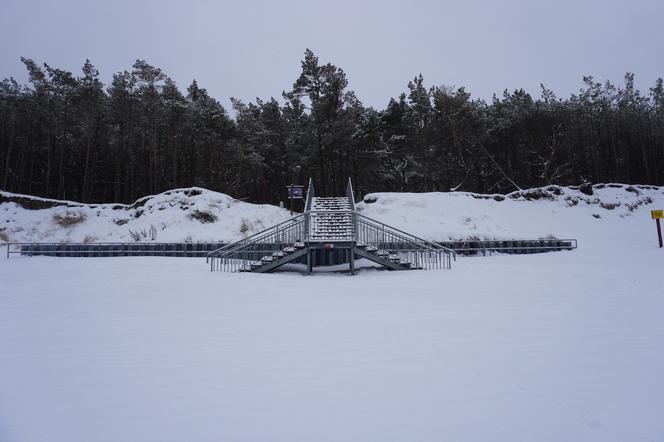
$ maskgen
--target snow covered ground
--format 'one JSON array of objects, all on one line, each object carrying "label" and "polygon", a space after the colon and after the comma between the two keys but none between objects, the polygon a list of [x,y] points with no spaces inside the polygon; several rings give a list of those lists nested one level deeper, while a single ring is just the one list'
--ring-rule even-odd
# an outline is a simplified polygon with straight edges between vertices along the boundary
[{"label": "snow covered ground", "polygon": [[243,202],[224,194],[200,188],[173,189],[157,195],[141,198],[132,205],[116,204],[105,204],[91,205],[68,201],[52,200],[0,191],[0,241],[27,242],[128,242],[137,241],[178,242],[216,242],[235,241],[285,220],[290,216],[288,211],[272,205],[260,205]]},{"label": "snow covered ground", "polygon": [[[0,441],[237,441],[441,441],[655,441],[664,440],[664,275],[664,251],[658,249],[649,209],[664,208],[657,189],[652,191],[651,202],[629,210],[623,198],[613,210],[585,202],[566,208],[567,200],[499,201],[467,197],[466,208],[474,219],[485,213],[488,224],[477,224],[477,231],[491,231],[524,236],[552,234],[579,238],[579,250],[536,255],[459,258],[451,271],[389,272],[363,268],[354,278],[344,273],[322,273],[307,277],[298,273],[252,274],[211,273],[203,260],[178,258],[16,258],[0,260]],[[447,212],[439,195],[424,195],[439,201],[400,216],[400,195],[382,193],[374,203],[362,203],[364,213],[424,235],[435,230],[421,221],[428,210],[430,225]],[[385,195],[396,202],[380,206]]]},{"label": "snow covered ground", "polygon": [[363,214],[429,240],[440,241],[451,239],[535,239],[551,237],[564,238],[581,238],[588,232],[592,232],[591,239],[597,239],[597,230],[604,231],[608,236],[615,235],[617,228],[630,232],[636,218],[650,219],[650,210],[664,206],[664,188],[652,186],[634,186],[619,184],[600,184],[587,189],[585,194],[578,188],[552,186],[521,191],[505,195],[483,195],[464,192],[400,193],[376,193],[367,195],[356,207]]},{"label": "snow covered ground", "polygon": [[[647,216],[651,208],[664,202],[664,188],[652,186],[633,186],[618,184],[594,185],[591,196],[575,188],[552,186],[503,195],[481,195],[464,192],[432,193],[376,193],[368,195],[356,206],[363,214],[430,240],[468,239],[534,239],[550,237],[573,238],[588,230],[607,229],[611,233],[617,224],[630,225],[632,218]],[[112,204],[88,205],[67,201],[50,200],[0,191],[0,242],[75,242],[134,241],[136,235],[140,241],[175,242],[218,242],[235,241],[285,220],[289,217],[289,211],[270,205],[259,205],[242,202],[225,194],[198,188],[177,189],[140,199],[132,205]]]}]

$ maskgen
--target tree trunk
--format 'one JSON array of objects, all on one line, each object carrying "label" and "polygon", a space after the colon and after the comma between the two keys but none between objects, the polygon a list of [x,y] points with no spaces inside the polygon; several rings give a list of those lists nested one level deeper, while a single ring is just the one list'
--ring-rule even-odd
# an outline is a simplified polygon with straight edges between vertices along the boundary
[{"label": "tree trunk", "polygon": [[64,187],[65,181],[63,167],[64,156],[66,148],[66,138],[68,114],[68,100],[65,104],[63,125],[62,134],[62,138],[60,146],[58,165],[58,187],[57,194],[59,199],[65,199],[65,191]]},{"label": "tree trunk", "polygon": [[14,140],[15,136],[16,120],[16,115],[14,114],[12,121],[11,130],[9,131],[7,148],[6,152],[3,179],[2,189],[7,190],[8,188],[8,182],[11,164],[11,156],[13,148]]}]

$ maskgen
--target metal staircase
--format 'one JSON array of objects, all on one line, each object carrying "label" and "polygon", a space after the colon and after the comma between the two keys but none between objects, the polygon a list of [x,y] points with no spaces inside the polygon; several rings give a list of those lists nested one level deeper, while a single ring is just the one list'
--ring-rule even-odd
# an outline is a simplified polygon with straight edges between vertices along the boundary
[{"label": "metal staircase", "polygon": [[456,256],[454,251],[362,215],[356,212],[352,184],[349,178],[345,197],[316,197],[313,183],[310,178],[304,213],[237,242],[210,252],[207,257],[212,270],[262,273],[271,271],[285,264],[294,262],[305,263],[309,274],[315,265],[314,252],[320,249],[326,250],[339,249],[348,251],[350,271],[355,274],[355,256],[365,258],[391,270],[451,269],[451,260]]},{"label": "metal staircase", "polygon": [[313,197],[310,210],[306,212],[310,215],[308,240],[313,242],[320,241],[326,242],[347,241],[354,241],[353,214],[348,197],[333,197],[329,198]]}]

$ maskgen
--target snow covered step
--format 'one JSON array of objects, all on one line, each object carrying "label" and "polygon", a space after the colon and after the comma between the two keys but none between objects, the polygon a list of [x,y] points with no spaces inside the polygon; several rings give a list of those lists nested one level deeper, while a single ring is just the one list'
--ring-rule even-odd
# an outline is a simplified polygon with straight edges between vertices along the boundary
[{"label": "snow covered step", "polygon": [[346,197],[314,197],[312,200],[311,209],[312,213],[309,225],[309,239],[312,241],[349,241],[354,239],[355,235],[351,204],[350,200]]},{"label": "snow covered step", "polygon": [[314,197],[312,200],[311,210],[316,211],[328,211],[351,210],[350,201],[345,197]]}]

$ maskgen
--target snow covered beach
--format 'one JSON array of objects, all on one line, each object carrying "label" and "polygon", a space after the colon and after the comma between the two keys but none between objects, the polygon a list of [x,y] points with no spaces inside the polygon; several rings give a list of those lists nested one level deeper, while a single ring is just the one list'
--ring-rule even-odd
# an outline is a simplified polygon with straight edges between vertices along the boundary
[{"label": "snow covered beach", "polygon": [[[364,269],[355,277],[330,273],[310,276],[284,272],[269,275],[211,273],[201,260],[170,258],[20,258],[0,261],[0,441],[234,440],[374,440],[378,441],[573,440],[599,441],[656,440],[664,435],[664,341],[663,252],[658,249],[649,210],[664,205],[662,189],[642,189],[640,194],[608,186],[593,193],[602,203],[570,202],[572,190],[555,200],[484,199],[428,194],[417,200],[394,194],[379,194],[373,202],[362,204],[364,213],[422,235],[439,230],[444,221],[461,231],[496,232],[527,237],[553,235],[578,237],[579,250],[538,255],[459,258],[450,272],[390,272]],[[454,218],[440,216],[444,204],[456,204]],[[646,196],[652,201],[629,208]],[[607,209],[610,199],[621,204]]]}]

